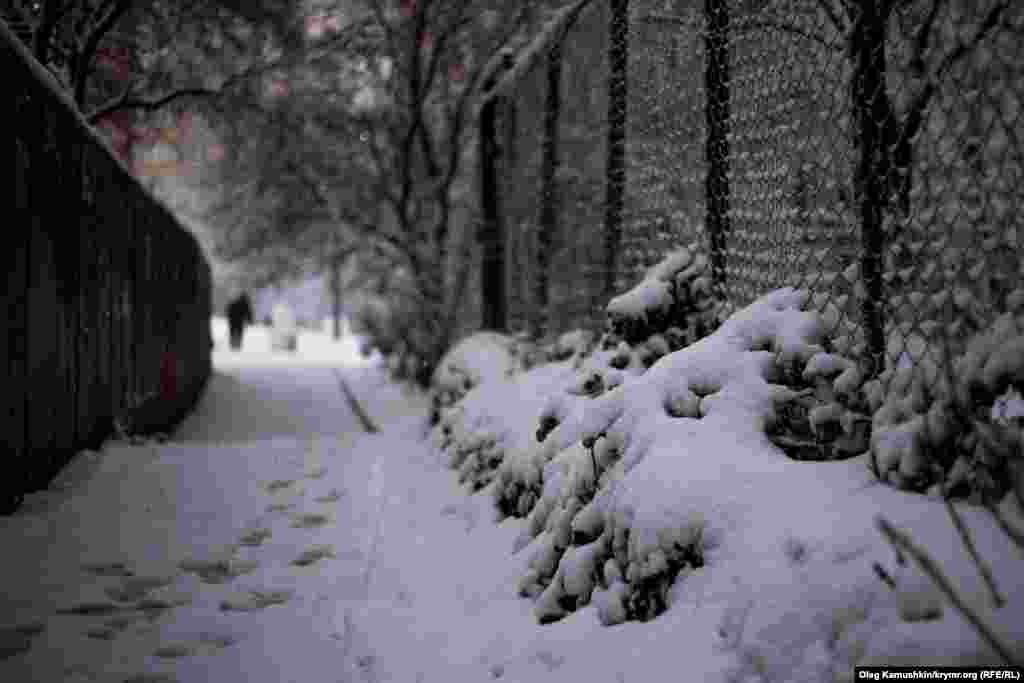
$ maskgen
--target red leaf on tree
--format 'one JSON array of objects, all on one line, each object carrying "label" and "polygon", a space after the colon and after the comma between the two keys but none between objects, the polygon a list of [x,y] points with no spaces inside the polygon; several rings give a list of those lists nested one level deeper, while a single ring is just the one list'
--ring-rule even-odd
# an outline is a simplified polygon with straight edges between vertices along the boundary
[{"label": "red leaf on tree", "polygon": [[97,65],[111,73],[115,78],[124,78],[129,74],[130,68],[130,58],[127,49],[120,47],[102,47],[97,48],[95,58]]},{"label": "red leaf on tree", "polygon": [[133,142],[141,144],[153,144],[159,140],[160,135],[159,130],[143,126],[131,126],[128,131],[128,136]]},{"label": "red leaf on tree", "polygon": [[225,150],[222,144],[213,144],[208,146],[206,156],[207,161],[212,162],[217,162],[222,160],[225,156]]},{"label": "red leaf on tree", "polygon": [[287,83],[281,80],[274,80],[269,83],[267,87],[268,96],[273,97],[282,97],[288,94],[289,88]]},{"label": "red leaf on tree", "polygon": [[184,139],[190,134],[193,121],[192,113],[188,111],[180,111],[176,117],[176,125],[179,136]]},{"label": "red leaf on tree", "polygon": [[314,38],[320,38],[324,32],[324,16],[321,14],[311,16],[307,16],[304,21],[305,25],[305,31],[308,36]]}]

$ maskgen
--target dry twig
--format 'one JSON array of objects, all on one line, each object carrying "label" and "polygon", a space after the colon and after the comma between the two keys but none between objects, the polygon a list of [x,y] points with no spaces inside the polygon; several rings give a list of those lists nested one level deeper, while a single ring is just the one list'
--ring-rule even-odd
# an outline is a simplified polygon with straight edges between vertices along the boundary
[{"label": "dry twig", "polygon": [[926,574],[947,597],[954,606],[971,624],[982,638],[1007,664],[1019,666],[1024,665],[1024,661],[1015,661],[1011,647],[1000,640],[993,630],[973,608],[964,601],[934,560],[922,549],[915,545],[908,535],[897,529],[883,517],[876,517],[876,524],[881,532],[897,551],[902,550],[912,557]]},{"label": "dry twig", "polygon": [[368,415],[344,379],[340,371],[335,368],[334,373],[337,379],[339,386],[347,401],[351,409],[358,419],[367,433],[377,433],[380,431],[378,426]]},{"label": "dry twig", "polygon": [[1006,604],[999,592],[990,568],[979,555],[969,531],[948,497],[944,497],[943,502],[967,552],[977,567],[984,582],[989,591],[995,607],[1002,607]]}]

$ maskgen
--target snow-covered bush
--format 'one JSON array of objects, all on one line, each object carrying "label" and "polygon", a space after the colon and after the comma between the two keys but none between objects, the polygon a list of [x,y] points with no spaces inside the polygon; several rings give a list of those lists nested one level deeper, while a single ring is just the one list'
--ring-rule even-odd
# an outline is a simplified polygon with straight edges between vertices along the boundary
[{"label": "snow-covered bush", "polygon": [[660,356],[694,342],[709,333],[716,325],[716,304],[712,294],[711,273],[707,257],[692,249],[680,248],[649,269],[643,280],[627,292],[612,299],[607,306],[608,322],[608,334],[603,345],[608,349],[617,347],[620,340],[631,347],[648,346],[643,359],[648,367]]},{"label": "snow-covered bush", "polygon": [[[661,358],[692,343],[714,329],[716,308],[711,293],[710,272],[707,259],[695,251],[681,247],[649,269],[640,283],[608,303],[606,330],[595,347],[593,337],[577,331],[562,336],[549,354],[552,359],[571,359],[578,375],[561,390],[548,396],[536,429],[537,440],[542,441],[548,433],[569,415],[587,402],[642,374]],[[500,482],[495,491],[498,513],[507,516],[525,516],[541,496],[541,489],[547,479],[539,469],[524,477],[521,469],[513,468],[499,474]]]},{"label": "snow-covered bush", "polygon": [[[870,420],[862,390],[864,377],[861,365],[839,352],[839,348],[846,348],[842,341],[845,331],[852,337],[857,334],[848,323],[837,326],[838,333],[822,338],[823,351],[817,353],[806,362],[779,363],[772,381],[788,387],[795,392],[775,405],[775,412],[765,430],[769,439],[793,459],[822,461],[848,458],[865,452],[869,448]],[[838,322],[838,310],[834,305],[826,304],[822,315],[827,319]]]},{"label": "snow-covered bush", "polygon": [[963,354],[953,358],[951,353],[928,355],[928,340],[899,329],[907,355],[864,388],[874,415],[871,444],[873,466],[878,476],[899,488],[966,496],[978,502],[991,503],[1000,499],[1013,484],[1011,470],[1014,458],[1019,459],[1022,443],[1021,423],[1014,414],[1020,410],[1019,397],[1024,384],[1024,317],[1006,313],[970,339]]},{"label": "snow-covered bush", "polygon": [[[600,339],[591,331],[577,329],[563,334],[550,344],[538,347],[525,339],[485,333],[474,335],[452,349],[439,368],[434,383],[433,419],[436,445],[445,453],[449,465],[460,471],[460,479],[476,491],[490,483],[505,457],[510,440],[505,434],[510,420],[506,417],[491,424],[474,407],[476,400],[463,401],[472,388],[481,383],[465,376],[473,374],[464,368],[482,365],[485,350],[497,348],[503,359],[487,368],[480,368],[475,375],[507,380],[506,396],[516,395],[516,416],[527,416],[526,431],[541,437],[575,406],[614,388],[631,376],[640,375],[658,359],[690,342],[710,328],[712,309],[706,259],[681,248],[650,269],[644,280],[633,290],[616,299],[610,307],[608,329]],[[503,481],[497,492],[496,508],[505,516],[525,516],[539,497],[542,475],[528,479],[519,478]],[[551,370],[520,379],[512,378],[518,371],[530,375],[530,370],[543,361],[558,367],[559,385],[550,384]],[[645,307],[648,296],[642,293],[652,287],[664,289],[668,298]],[[534,384],[539,381],[547,387],[539,394]],[[527,441],[515,453],[530,447]]]},{"label": "snow-covered bush", "polygon": [[[539,419],[547,396],[560,390],[575,377],[576,372],[570,360],[557,363],[543,364],[499,380],[493,377],[474,386],[452,405],[444,409],[432,435],[434,446],[443,454],[448,466],[458,470],[460,482],[468,484],[473,491],[478,490],[490,483],[507,453],[527,450],[533,439],[532,427]],[[494,406],[502,406],[501,415],[494,415]]]},{"label": "snow-covered bush", "polygon": [[431,424],[436,425],[441,418],[444,410],[454,405],[474,387],[485,382],[504,379],[521,370],[532,357],[531,345],[522,339],[493,332],[478,332],[465,338],[453,346],[438,364],[431,382]]},{"label": "snow-covered bush", "polygon": [[554,362],[583,359],[591,353],[597,340],[595,335],[591,330],[576,329],[562,334],[551,344],[544,349],[546,358],[550,362]]},{"label": "snow-covered bush", "polygon": [[798,429],[814,454],[799,453],[801,458],[832,459],[864,452],[868,444],[867,420],[860,411],[861,374],[855,365],[834,351],[829,333],[838,329],[839,311],[833,304],[814,311],[815,302],[807,292],[784,289],[769,294],[727,320],[712,335],[662,358],[641,374],[620,373],[617,383],[600,374],[580,377],[574,393],[552,396],[543,412],[537,445],[519,457],[503,460],[494,494],[501,513],[528,517],[520,545],[534,553],[520,585],[520,594],[537,597],[536,613],[542,622],[557,619],[593,600],[604,623],[652,618],[667,608],[667,592],[679,574],[701,568],[708,543],[714,544],[716,535],[707,533],[704,509],[670,493],[687,478],[687,463],[710,457],[693,451],[705,441],[701,433],[729,433],[737,442],[737,450],[770,448],[765,441],[779,442],[786,453]]}]

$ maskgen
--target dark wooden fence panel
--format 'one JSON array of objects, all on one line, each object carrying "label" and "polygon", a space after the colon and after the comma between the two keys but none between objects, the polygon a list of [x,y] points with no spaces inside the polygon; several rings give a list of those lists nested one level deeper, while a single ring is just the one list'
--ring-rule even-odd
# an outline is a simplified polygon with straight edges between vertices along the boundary
[{"label": "dark wooden fence panel", "polygon": [[4,187],[4,246],[0,251],[3,287],[0,310],[7,328],[0,332],[0,431],[0,512],[15,508],[25,493],[45,486],[79,449],[97,447],[119,424],[136,433],[169,429],[189,411],[202,392],[210,372],[211,271],[198,243],[170,212],[139,185],[4,26],[0,25],[0,61],[9,93],[0,103],[0,111],[8,122],[3,147],[14,166],[13,182]]}]

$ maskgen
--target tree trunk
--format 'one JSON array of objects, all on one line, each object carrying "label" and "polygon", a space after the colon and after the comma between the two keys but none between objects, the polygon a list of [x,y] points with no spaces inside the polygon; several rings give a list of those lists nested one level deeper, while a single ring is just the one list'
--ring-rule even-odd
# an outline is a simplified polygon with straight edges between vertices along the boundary
[{"label": "tree trunk", "polygon": [[341,316],[342,308],[341,273],[342,261],[336,258],[331,260],[330,269],[330,284],[329,282],[331,300],[332,322],[332,333],[333,339],[337,341],[341,338]]},{"label": "tree trunk", "polygon": [[605,276],[603,296],[606,301],[615,295],[622,227],[626,175],[625,150],[628,98],[628,52],[629,0],[610,0],[609,33],[609,58],[606,166],[606,192],[604,228],[605,236]]}]

